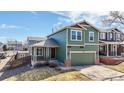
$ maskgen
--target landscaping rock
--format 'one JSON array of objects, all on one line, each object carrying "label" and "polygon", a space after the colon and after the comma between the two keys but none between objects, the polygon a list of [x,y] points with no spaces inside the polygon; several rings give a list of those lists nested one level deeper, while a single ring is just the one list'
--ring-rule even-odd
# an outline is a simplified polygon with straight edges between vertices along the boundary
[{"label": "landscaping rock", "polygon": [[107,57],[101,57],[100,60],[101,63],[108,65],[115,65],[120,64],[123,60],[124,62],[124,59],[119,58]]},{"label": "landscaping rock", "polygon": [[77,71],[75,68],[71,67],[64,67],[58,66],[60,67],[56,67],[55,69],[60,71],[63,72],[76,71]]}]

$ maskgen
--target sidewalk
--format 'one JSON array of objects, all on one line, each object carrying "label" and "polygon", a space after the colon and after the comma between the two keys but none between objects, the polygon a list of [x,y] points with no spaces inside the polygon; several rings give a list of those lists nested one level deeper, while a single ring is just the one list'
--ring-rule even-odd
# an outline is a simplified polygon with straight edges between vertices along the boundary
[{"label": "sidewalk", "polygon": [[4,59],[0,59],[0,70],[5,66],[10,59],[12,57],[8,57]]}]

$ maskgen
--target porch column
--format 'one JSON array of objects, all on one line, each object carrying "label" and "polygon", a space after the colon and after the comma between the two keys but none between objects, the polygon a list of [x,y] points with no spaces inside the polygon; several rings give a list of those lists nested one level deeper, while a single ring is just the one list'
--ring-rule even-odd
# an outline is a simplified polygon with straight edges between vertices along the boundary
[{"label": "porch column", "polygon": [[108,50],[109,52],[108,47],[108,43],[107,45],[107,56],[109,56],[109,53]]},{"label": "porch column", "polygon": [[46,47],[46,57],[48,60],[50,56],[49,53],[50,55],[49,51],[49,47]]},{"label": "porch column", "polygon": [[116,45],[116,57],[117,55],[117,49],[118,45]]},{"label": "porch column", "polygon": [[33,58],[34,56],[34,61],[37,61],[37,49],[38,48],[34,47],[34,54]]}]

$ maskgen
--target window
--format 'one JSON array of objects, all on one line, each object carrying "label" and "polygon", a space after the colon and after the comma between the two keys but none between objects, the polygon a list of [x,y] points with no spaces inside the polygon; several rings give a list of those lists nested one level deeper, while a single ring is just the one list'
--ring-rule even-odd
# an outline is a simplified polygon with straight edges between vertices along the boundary
[{"label": "window", "polygon": [[100,33],[100,39],[105,39],[105,33]]},{"label": "window", "polygon": [[76,40],[76,31],[72,31],[72,40]]},{"label": "window", "polygon": [[71,40],[77,41],[81,41],[82,39],[82,31],[78,30],[71,30]]},{"label": "window", "polygon": [[78,31],[77,34],[77,40],[81,40],[81,32]]},{"label": "window", "polygon": [[118,33],[117,35],[117,39],[120,39],[120,34]]},{"label": "window", "polygon": [[32,55],[34,55],[34,48],[32,46]]},{"label": "window", "polygon": [[43,52],[42,48],[37,48],[37,55],[42,56],[43,55],[42,52]]},{"label": "window", "polygon": [[110,33],[110,39],[112,39],[112,33]]},{"label": "window", "polygon": [[89,32],[89,40],[90,42],[94,42],[94,32]]}]

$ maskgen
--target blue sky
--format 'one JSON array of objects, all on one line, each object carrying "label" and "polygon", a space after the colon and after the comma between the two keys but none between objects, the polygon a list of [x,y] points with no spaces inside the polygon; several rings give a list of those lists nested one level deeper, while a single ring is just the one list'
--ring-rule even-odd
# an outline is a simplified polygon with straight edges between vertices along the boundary
[{"label": "blue sky", "polygon": [[93,24],[95,26],[99,28],[103,28],[104,27],[101,22],[102,19],[106,17],[107,14],[108,16],[108,12],[102,12],[96,11],[98,12],[76,11],[58,11],[60,12],[52,11],[49,12],[45,11],[38,11],[36,12],[32,11],[28,11],[22,12],[24,11],[19,12],[15,11],[13,12],[11,11],[7,12],[2,11],[4,12],[0,12],[0,41],[5,42],[7,40],[13,39],[20,40],[26,40],[27,36],[45,36],[52,32],[52,28],[54,28],[54,30],[64,26],[68,24],[83,20],[86,20]]}]

